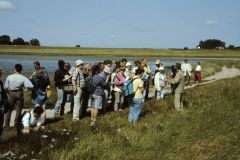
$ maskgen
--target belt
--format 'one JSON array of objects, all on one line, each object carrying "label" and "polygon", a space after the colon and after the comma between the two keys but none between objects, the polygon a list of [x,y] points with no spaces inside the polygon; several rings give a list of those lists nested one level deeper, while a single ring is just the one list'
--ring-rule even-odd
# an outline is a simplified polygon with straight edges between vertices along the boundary
[{"label": "belt", "polygon": [[17,92],[22,91],[24,90],[9,90],[9,92]]}]

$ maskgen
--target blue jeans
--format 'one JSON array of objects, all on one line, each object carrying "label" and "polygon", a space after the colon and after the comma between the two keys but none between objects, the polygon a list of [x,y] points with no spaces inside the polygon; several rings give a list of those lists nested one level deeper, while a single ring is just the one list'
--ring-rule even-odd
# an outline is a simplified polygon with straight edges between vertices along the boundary
[{"label": "blue jeans", "polygon": [[159,92],[158,90],[156,94],[157,100],[163,99],[165,94],[165,86],[161,86]]},{"label": "blue jeans", "polygon": [[57,101],[55,105],[55,113],[63,115],[64,113],[64,108],[66,101],[66,93],[64,93],[63,89],[61,89],[57,88],[57,97],[58,95]]},{"label": "blue jeans", "polygon": [[137,122],[140,114],[142,103],[142,98],[137,98],[133,99],[129,99],[128,101],[130,106],[129,111],[128,119],[129,123],[134,124]]}]

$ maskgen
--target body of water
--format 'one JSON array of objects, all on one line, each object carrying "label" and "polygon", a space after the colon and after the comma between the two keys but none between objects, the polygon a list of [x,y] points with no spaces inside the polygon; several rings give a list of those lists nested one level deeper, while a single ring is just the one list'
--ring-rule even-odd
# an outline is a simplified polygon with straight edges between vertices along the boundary
[{"label": "body of water", "polygon": [[[94,64],[100,62],[101,62],[107,59],[114,60],[121,60],[123,57],[109,57],[89,56],[63,56],[65,57],[57,56],[46,56],[26,55],[0,55],[0,66],[7,72],[14,72],[14,67],[16,63],[22,64],[23,68],[23,72],[33,72],[34,68],[33,63],[35,61],[39,61],[43,67],[44,66],[48,71],[49,72],[54,72],[58,67],[58,63],[57,65],[58,60],[62,59],[66,62],[69,62],[73,67],[74,65],[76,60],[79,59],[83,60],[86,63]],[[184,60],[184,58],[174,58],[148,57],[148,62],[151,67],[155,67],[155,60],[160,59],[162,64],[165,66],[170,66],[176,63],[182,63]],[[240,59],[226,58],[220,59],[222,58],[190,58],[188,59],[190,64],[196,64],[199,60],[201,63],[210,61],[227,60],[240,60]],[[132,63],[132,66],[135,60],[140,60],[144,57],[124,57],[125,58]]]}]

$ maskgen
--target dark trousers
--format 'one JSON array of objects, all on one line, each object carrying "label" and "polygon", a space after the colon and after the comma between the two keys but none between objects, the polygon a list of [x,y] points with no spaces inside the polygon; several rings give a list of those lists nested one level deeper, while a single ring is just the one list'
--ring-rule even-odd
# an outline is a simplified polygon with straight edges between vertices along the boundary
[{"label": "dark trousers", "polygon": [[5,125],[6,127],[10,127],[11,114],[15,106],[16,108],[16,114],[14,124],[15,128],[18,123],[24,103],[24,96],[23,91],[10,91],[9,94],[9,99],[8,99],[10,107],[7,113],[6,112],[5,121]]},{"label": "dark trousers", "polygon": [[4,122],[4,110],[3,106],[0,106],[0,143],[2,139],[3,126]]}]

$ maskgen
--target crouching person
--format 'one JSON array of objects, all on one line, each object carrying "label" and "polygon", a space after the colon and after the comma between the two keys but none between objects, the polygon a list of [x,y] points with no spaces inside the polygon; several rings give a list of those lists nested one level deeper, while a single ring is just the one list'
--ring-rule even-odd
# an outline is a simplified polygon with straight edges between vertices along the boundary
[{"label": "crouching person", "polygon": [[43,118],[42,120],[41,115],[44,111],[42,107],[40,106],[36,106],[33,110],[29,112],[25,112],[22,117],[21,124],[21,125],[19,129],[20,133],[25,135],[33,132],[37,132],[43,130],[44,130],[45,127],[43,125]]}]

